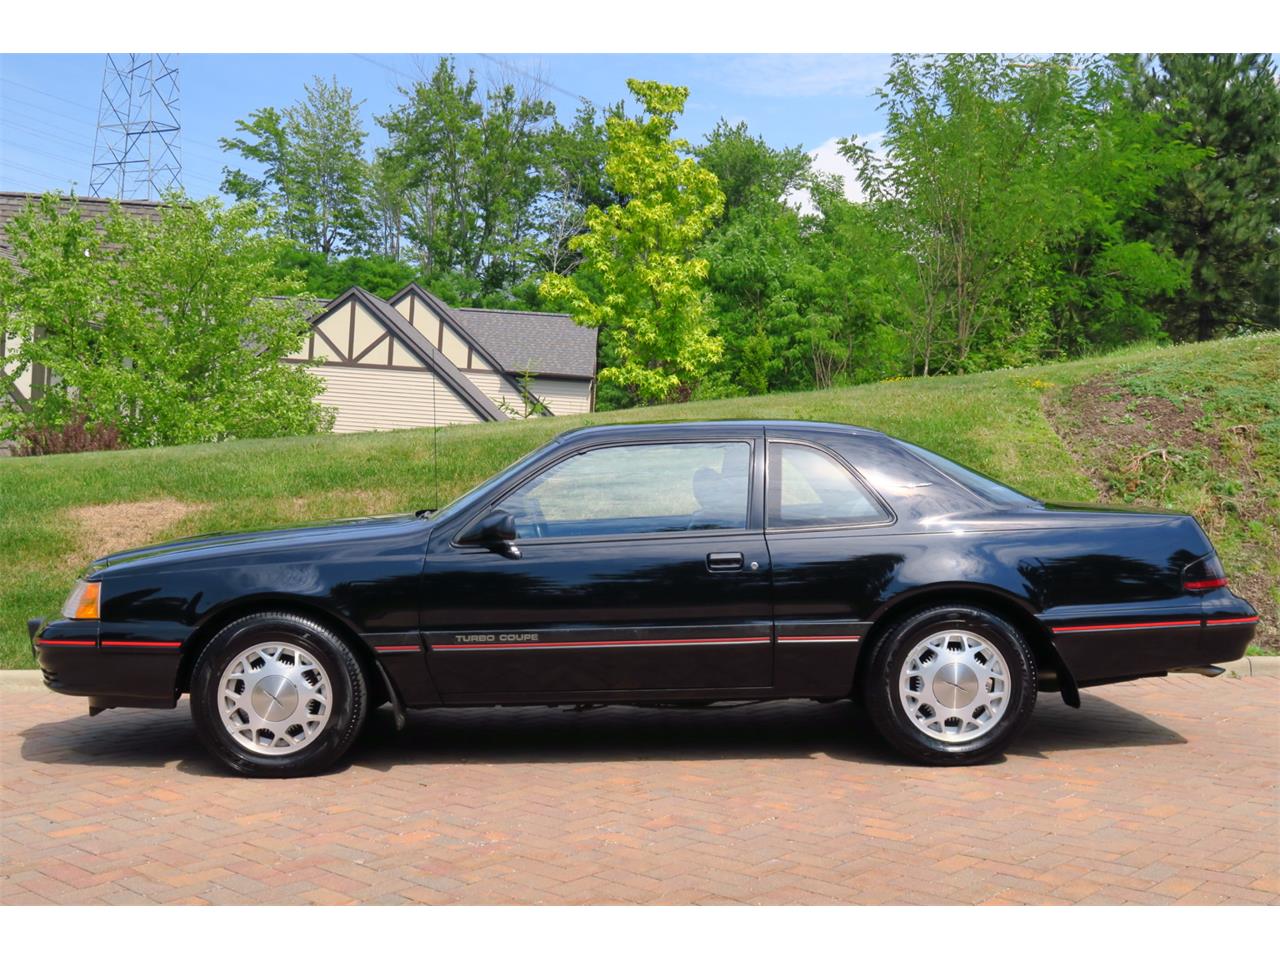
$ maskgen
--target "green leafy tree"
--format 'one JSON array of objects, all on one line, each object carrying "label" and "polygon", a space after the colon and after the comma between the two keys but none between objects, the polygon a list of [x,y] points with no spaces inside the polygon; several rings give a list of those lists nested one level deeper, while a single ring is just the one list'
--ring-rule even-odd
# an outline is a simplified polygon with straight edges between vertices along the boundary
[{"label": "green leafy tree", "polygon": [[461,79],[451,58],[441,58],[431,76],[401,91],[404,101],[379,119],[391,142],[382,156],[404,191],[406,229],[426,278],[457,271],[483,294],[505,288],[528,272],[536,237],[535,205],[543,186],[539,166],[555,107],[532,92],[519,90],[511,83],[490,88],[482,102],[474,73]]},{"label": "green leafy tree", "polygon": [[798,146],[779,149],[772,148],[762,138],[751,135],[745,122],[732,125],[722,118],[695,152],[701,165],[715,174],[725,198],[724,215],[727,219],[738,208],[761,206],[786,209],[789,196],[808,185],[810,178],[811,158]]},{"label": "green leafy tree", "polygon": [[[726,213],[704,242],[703,253],[710,265],[708,285],[712,293],[717,329],[725,344],[724,360],[699,391],[700,395],[768,392],[780,389],[800,390],[875,379],[901,372],[903,360],[893,324],[899,321],[898,296],[906,261],[896,250],[874,207],[849,203],[836,179],[813,172],[809,156],[798,147],[775,149],[740,125],[719,122],[698,152],[700,162],[714,172],[726,195]],[[803,192],[813,212],[802,216],[796,203]]]},{"label": "green leafy tree", "polygon": [[916,269],[915,292],[902,300],[912,310],[905,332],[914,370],[924,373],[984,368],[1033,360],[1056,348],[1066,350],[1154,333],[1155,315],[1143,305],[1186,281],[1168,252],[1125,235],[1124,215],[1152,196],[1164,181],[1195,158],[1177,139],[1162,137],[1121,103],[1121,71],[1114,60],[1057,56],[1029,63],[995,55],[950,55],[942,57],[895,57],[880,100],[887,116],[883,153],[846,140],[841,150],[858,165],[864,190],[885,213]]},{"label": "green leafy tree", "polygon": [[415,269],[406,262],[378,254],[366,256],[329,257],[297,247],[289,247],[282,251],[277,262],[279,272],[285,276],[300,275],[306,293],[320,300],[332,299],[353,286],[359,286],[380,297],[387,298],[419,278]]},{"label": "green leafy tree", "polygon": [[262,202],[275,212],[275,228],[285,236],[323,255],[363,250],[373,241],[375,230],[368,201],[370,170],[364,156],[365,132],[360,115],[360,106],[349,87],[317,77],[305,87],[304,98],[281,112],[270,106],[253,112],[248,121],[236,121],[240,136],[219,140],[224,151],[235,152],[259,165],[261,176],[238,169],[224,169],[223,190],[238,199]]},{"label": "green leafy tree", "polygon": [[102,219],[84,218],[76,203],[49,195],[27,206],[6,228],[15,262],[0,261],[0,323],[3,333],[23,340],[2,389],[35,362],[47,367],[53,381],[33,398],[29,412],[7,408],[2,432],[11,438],[24,428],[58,428],[81,417],[117,428],[127,446],[147,446],[309,433],[329,428],[330,418],[315,402],[324,384],[303,367],[280,362],[303,344],[308,327],[297,281],[279,279],[276,268],[281,241],[264,235],[260,216],[251,203],[224,208],[215,200],[195,202],[169,196],[157,224],[125,216],[115,204]]},{"label": "green leafy tree", "polygon": [[714,174],[700,166],[684,139],[672,137],[689,90],[650,81],[628,80],[628,88],[643,108],[641,117],[610,116],[606,121],[607,141],[605,171],[615,191],[628,199],[603,209],[592,205],[586,216],[587,230],[569,243],[584,256],[583,266],[570,277],[550,272],[543,280],[542,293],[551,301],[567,304],[580,324],[601,328],[608,347],[600,382],[617,385],[644,404],[684,398],[722,355],[722,343],[712,332],[705,287],[708,263],[697,253],[701,240],[723,210],[724,198]]},{"label": "green leafy tree", "polygon": [[1146,59],[1133,87],[1138,103],[1156,117],[1166,138],[1182,138],[1203,149],[1203,158],[1165,185],[1133,224],[1138,233],[1156,246],[1169,246],[1189,271],[1190,283],[1164,299],[1168,328],[1175,337],[1205,340],[1225,331],[1280,327],[1280,119],[1280,88],[1275,65],[1269,54],[1164,54]]},{"label": "green leafy tree", "polygon": [[591,104],[582,103],[569,126],[556,122],[549,131],[542,154],[542,192],[536,204],[537,230],[542,239],[535,261],[535,267],[539,272],[572,273],[582,261],[581,253],[571,248],[570,241],[586,230],[586,211],[593,206],[604,208],[626,200],[614,191],[605,172],[607,147],[605,121],[608,116],[623,116],[623,105],[619,103],[599,111]]}]

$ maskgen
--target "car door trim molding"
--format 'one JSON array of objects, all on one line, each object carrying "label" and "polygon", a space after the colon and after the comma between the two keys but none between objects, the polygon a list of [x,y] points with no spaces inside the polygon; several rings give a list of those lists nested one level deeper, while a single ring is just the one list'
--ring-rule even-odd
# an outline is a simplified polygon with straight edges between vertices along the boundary
[{"label": "car door trim molding", "polygon": [[485,629],[424,632],[423,639],[431,651],[445,652],[495,650],[548,650],[642,647],[745,646],[771,643],[773,639],[772,625],[764,620],[744,623],[699,626],[609,627],[558,628],[522,630],[510,627]]},{"label": "car door trim molding", "polygon": [[546,642],[474,644],[431,644],[431,651],[486,650],[580,649],[587,649],[628,647],[689,646],[727,646],[765,644],[772,642],[769,636],[714,639],[679,638],[643,640],[593,641],[564,641]]},{"label": "car door trim molding", "polygon": [[866,635],[872,624],[867,621],[841,620],[820,621],[814,620],[801,620],[795,621],[779,620],[776,625],[777,643],[785,644],[858,643]]},{"label": "car door trim molding", "polygon": [[1134,622],[1128,623],[1110,623],[1056,626],[1052,626],[1052,632],[1058,634],[1084,632],[1092,632],[1194,627],[1202,627],[1204,622],[1202,618],[1172,620]]}]

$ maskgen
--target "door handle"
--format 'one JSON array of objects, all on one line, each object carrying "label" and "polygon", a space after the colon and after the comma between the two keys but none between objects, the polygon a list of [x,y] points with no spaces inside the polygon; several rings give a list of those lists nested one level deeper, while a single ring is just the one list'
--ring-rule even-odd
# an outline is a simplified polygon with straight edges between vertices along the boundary
[{"label": "door handle", "polygon": [[707,553],[707,569],[713,572],[735,571],[743,569],[744,563],[744,555],[740,552],[727,552],[723,553]]}]

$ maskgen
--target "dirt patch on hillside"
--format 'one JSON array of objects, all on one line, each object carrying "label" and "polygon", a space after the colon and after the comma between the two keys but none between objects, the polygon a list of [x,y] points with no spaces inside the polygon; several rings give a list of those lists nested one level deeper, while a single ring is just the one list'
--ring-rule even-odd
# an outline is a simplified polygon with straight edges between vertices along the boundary
[{"label": "dirt patch on hillside", "polygon": [[71,559],[74,565],[81,566],[89,561],[117,551],[150,545],[164,539],[163,535],[185,517],[201,508],[197,505],[185,503],[172,498],[127,503],[90,505],[68,509],[66,515],[79,530],[76,554]]},{"label": "dirt patch on hillside", "polygon": [[1204,417],[1199,402],[1190,398],[1184,399],[1181,406],[1163,397],[1135,397],[1108,378],[1100,378],[1075,385],[1062,400],[1046,396],[1042,402],[1046,417],[1067,446],[1079,466],[1103,497],[1112,497],[1121,492],[1133,493],[1146,462],[1153,457],[1168,464],[1171,451],[1204,445],[1205,437],[1194,425]]},{"label": "dirt patch on hillside", "polygon": [[1280,653],[1280,605],[1277,601],[1277,572],[1275,558],[1280,547],[1267,479],[1258,466],[1255,447],[1261,440],[1255,423],[1232,423],[1214,417],[1196,397],[1181,397],[1177,402],[1165,397],[1136,395],[1107,376],[1078,384],[1056,397],[1043,398],[1043,412],[1079,467],[1095,487],[1101,501],[1166,506],[1192,513],[1216,544],[1228,569],[1233,591],[1252,600],[1262,616],[1255,644]]}]

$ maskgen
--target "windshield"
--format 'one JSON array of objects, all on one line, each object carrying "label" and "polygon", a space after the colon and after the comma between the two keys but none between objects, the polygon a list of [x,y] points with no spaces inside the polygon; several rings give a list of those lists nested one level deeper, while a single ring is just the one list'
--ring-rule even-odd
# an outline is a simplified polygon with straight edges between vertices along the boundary
[{"label": "windshield", "polygon": [[430,513],[430,519],[434,521],[447,518],[481,500],[527,464],[531,460],[545,449],[545,446],[539,447],[517,460],[494,476],[469,490],[439,510]]},{"label": "windshield", "polygon": [[985,475],[970,469],[931,451],[905,441],[896,441],[910,450],[921,459],[958,483],[983,497],[998,504],[1010,506],[1026,506],[1039,505],[1041,502],[1025,495]]}]

